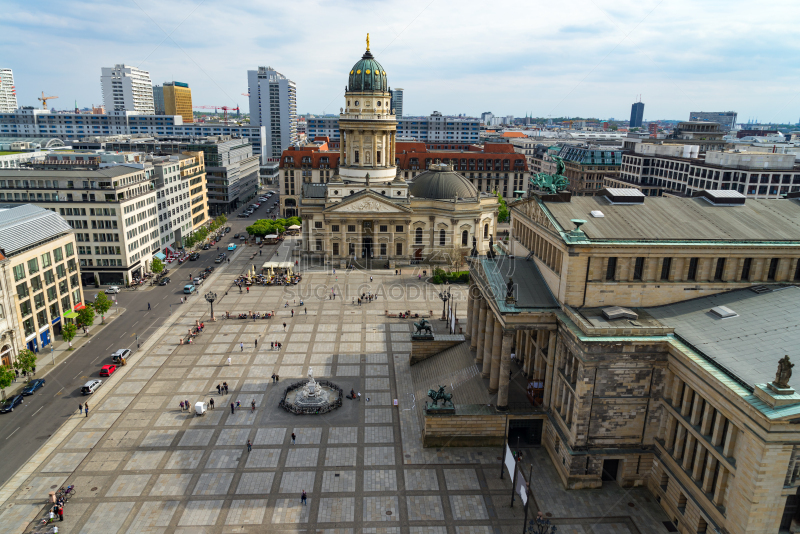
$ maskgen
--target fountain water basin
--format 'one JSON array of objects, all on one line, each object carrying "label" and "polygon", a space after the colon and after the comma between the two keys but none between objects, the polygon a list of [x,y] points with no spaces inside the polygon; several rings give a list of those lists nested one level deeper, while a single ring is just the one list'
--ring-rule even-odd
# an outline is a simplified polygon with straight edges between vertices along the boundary
[{"label": "fountain water basin", "polygon": [[288,411],[300,415],[314,415],[327,413],[342,406],[343,391],[335,384],[326,380],[316,381],[313,376],[313,369],[309,368],[308,374],[309,378],[308,382],[298,382],[287,387],[279,406]]}]

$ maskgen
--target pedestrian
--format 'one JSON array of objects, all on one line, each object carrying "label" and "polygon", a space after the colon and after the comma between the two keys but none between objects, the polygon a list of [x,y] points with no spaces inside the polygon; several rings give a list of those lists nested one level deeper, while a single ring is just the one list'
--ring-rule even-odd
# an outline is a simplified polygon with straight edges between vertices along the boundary
[{"label": "pedestrian", "polygon": [[180,404],[180,407],[181,411],[184,411],[184,402],[181,400],[179,404]]},{"label": "pedestrian", "polygon": [[243,342],[240,342],[240,351],[244,352],[243,351]]},{"label": "pedestrian", "polygon": [[296,434],[293,432],[291,435],[292,444],[294,445],[296,441]]},{"label": "pedestrian", "polygon": [[307,314],[307,308],[304,308],[304,312],[306,316]]},{"label": "pedestrian", "polygon": [[272,382],[275,382],[275,374],[274,372],[271,376]]},{"label": "pedestrian", "polygon": [[188,411],[189,407],[190,407],[189,402],[188,400],[184,400],[184,405],[186,410]]},{"label": "pedestrian", "polygon": [[293,308],[291,311],[291,316],[293,319],[294,312]]},{"label": "pedestrian", "polygon": [[228,394],[229,388],[226,381],[223,384],[226,396]]},{"label": "pedestrian", "polygon": [[301,501],[302,505],[306,506],[307,504],[307,495],[305,490],[303,490],[301,494]]},{"label": "pedestrian", "polygon": [[396,277],[398,275],[398,271],[396,268],[395,273]]},{"label": "pedestrian", "polygon": [[371,275],[370,277],[370,282],[374,281],[373,280],[373,278]]},{"label": "pedestrian", "polygon": [[360,390],[357,394],[357,400],[360,401],[361,397],[361,395]]},{"label": "pedestrian", "polygon": [[151,309],[151,306],[149,302],[148,303],[148,311],[152,310]]},{"label": "pedestrian", "polygon": [[251,412],[254,412],[256,407],[256,405],[255,400],[251,400]]},{"label": "pedestrian", "polygon": [[231,410],[231,413],[234,414],[235,406],[234,402],[231,402],[230,406]]},{"label": "pedestrian", "polygon": [[287,325],[284,321],[283,325],[284,331],[286,331],[286,327]]},{"label": "pedestrian", "polygon": [[[274,350],[274,342],[271,342],[271,350]],[[274,374],[273,377],[274,379]]]},{"label": "pedestrian", "polygon": [[246,291],[249,295],[249,287],[250,286],[246,287]]},{"label": "pedestrian", "polygon": [[276,374],[276,382],[280,381],[279,380],[279,376],[280,375]]},{"label": "pedestrian", "polygon": [[252,445],[251,440],[248,439],[247,444],[248,453],[249,451],[250,453],[252,449]]},{"label": "pedestrian", "polygon": [[229,357],[227,359],[227,364],[228,366],[232,365],[232,359],[233,358]]},{"label": "pedestrian", "polygon": [[255,340],[255,348],[257,349],[258,344],[258,340],[256,338]]},{"label": "pedestrian", "polygon": [[63,506],[60,506],[59,504],[58,509],[59,520],[63,522],[64,518],[64,511]]},{"label": "pedestrian", "polygon": [[89,409],[88,402],[84,404],[85,416],[88,417]]},{"label": "pedestrian", "polygon": [[209,400],[209,406],[211,410],[214,410],[214,400],[215,399],[211,398]]},{"label": "pedestrian", "polygon": [[218,384],[217,387],[218,394],[221,395],[221,389],[222,389],[220,384]]},{"label": "pedestrian", "polygon": [[79,403],[79,414],[83,412],[83,404],[81,403]]}]

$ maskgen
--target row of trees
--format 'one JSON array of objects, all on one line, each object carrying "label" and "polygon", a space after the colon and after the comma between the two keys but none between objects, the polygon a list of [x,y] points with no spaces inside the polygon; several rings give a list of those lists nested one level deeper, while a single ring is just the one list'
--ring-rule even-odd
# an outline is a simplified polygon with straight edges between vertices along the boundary
[{"label": "row of trees", "polygon": [[[105,315],[114,303],[103,293],[98,293],[95,303],[87,303],[85,307],[79,311],[75,322],[62,324],[62,338],[69,343],[75,338],[79,327],[89,327],[94,324],[95,316],[99,314],[103,323]],[[12,383],[16,376],[15,369],[23,373],[32,373],[36,366],[37,358],[34,352],[26,348],[19,353],[11,366],[0,366],[0,389],[4,389]],[[72,350],[71,345],[68,350]]]},{"label": "row of trees", "polygon": [[298,217],[288,217],[290,218],[271,220],[273,219],[263,219],[257,220],[254,224],[247,227],[246,230],[249,235],[261,237],[272,234],[282,234],[289,227],[293,225],[301,225],[301,219]]},{"label": "row of trees", "polygon": [[212,233],[223,226],[227,221],[226,215],[222,214],[212,220],[211,224],[207,226],[204,226],[195,231],[184,239],[184,247],[193,247],[196,243],[201,243]]}]

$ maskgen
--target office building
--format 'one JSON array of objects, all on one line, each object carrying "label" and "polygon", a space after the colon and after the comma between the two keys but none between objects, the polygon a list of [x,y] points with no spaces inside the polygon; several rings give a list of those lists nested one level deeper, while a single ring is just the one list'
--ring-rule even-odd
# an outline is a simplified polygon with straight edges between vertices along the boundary
[{"label": "office building", "polygon": [[631,110],[631,114],[629,124],[629,128],[637,128],[642,126],[643,119],[644,103],[640,102],[637,102],[632,105]]},{"label": "office building", "polygon": [[390,91],[391,95],[391,100],[390,105],[397,119],[402,119],[403,115],[403,95],[404,89],[398,88]]},{"label": "office building", "polygon": [[698,145],[674,144],[670,142],[663,144],[641,143],[636,145],[633,151],[623,156],[618,182],[606,182],[609,187],[632,187],[642,190],[646,196],[661,196],[665,194],[691,196],[705,189],[735,191],[750,198],[779,199],[785,194],[800,191],[800,165],[795,164],[795,155],[768,152],[766,146],[761,152],[709,151],[702,156]]},{"label": "office building", "polygon": [[[516,258],[480,259],[472,260],[466,332],[481,374],[488,379],[487,397],[472,401],[496,405],[497,417],[512,420],[511,431],[529,428],[528,437],[547,451],[565,489],[595,488],[610,484],[647,487],[671,521],[665,530],[683,532],[727,532],[734,534],[788,531],[796,519],[800,468],[797,445],[800,435],[796,422],[800,383],[779,359],[800,357],[796,318],[800,313],[800,246],[800,203],[796,200],[758,200],[706,190],[703,198],[652,198],[612,188],[599,197],[534,197],[510,205],[513,236],[520,245]],[[501,444],[505,425],[495,439]]]},{"label": "office building", "polygon": [[[445,116],[436,111],[427,117],[415,117],[397,118],[397,137],[406,140],[420,141],[428,144],[437,143],[473,143],[477,144],[480,140],[480,123],[477,118],[457,116]],[[308,139],[312,140],[316,137],[328,137],[331,141],[340,139],[338,117],[319,117],[308,119],[307,134]]]},{"label": "office building", "polygon": [[0,113],[11,112],[17,109],[17,100],[12,69],[8,68],[0,68]]},{"label": "office building", "polygon": [[155,115],[153,92],[153,85],[148,72],[135,67],[117,63],[113,68],[102,67],[101,72],[101,86],[106,112],[117,111],[135,111],[145,115]]},{"label": "office building", "polygon": [[482,114],[481,112],[480,122],[485,125],[489,125],[494,117],[493,113],[489,112],[483,112]]},{"label": "office building", "polygon": [[178,247],[182,247],[186,237],[208,222],[208,199],[206,189],[206,175],[203,152],[182,152],[184,153],[162,156],[149,156],[148,160],[153,164],[156,192],[161,251],[166,252],[175,252]]},{"label": "office building", "polygon": [[0,268],[5,295],[0,298],[4,305],[0,313],[0,327],[4,334],[11,330],[12,336],[0,335],[0,357],[6,366],[24,348],[37,352],[50,345],[56,335],[60,335],[64,321],[73,320],[77,311],[85,306],[81,283],[81,272],[76,253],[76,237],[70,225],[54,211],[30,204],[25,203],[20,205],[1,204],[0,211]]},{"label": "office building", "polygon": [[155,115],[165,115],[165,111],[164,92],[163,86],[159,85],[153,85],[153,95],[154,103]]},{"label": "office building", "polygon": [[165,115],[175,116],[176,115],[181,116],[184,124],[194,123],[193,114],[191,90],[187,83],[177,82],[164,82],[163,87],[163,96]]},{"label": "office building", "polygon": [[689,121],[699,121],[714,122],[720,124],[722,131],[729,131],[736,128],[737,118],[737,112],[733,111],[728,111],[726,112],[691,112],[690,114]]},{"label": "office building", "polygon": [[322,117],[316,117],[307,119],[307,139],[312,141],[317,137],[326,137],[332,140],[334,139],[339,140],[340,136],[339,129],[339,116],[324,116]]},{"label": "office building", "polygon": [[622,160],[622,150],[615,150],[609,147],[590,146],[586,147],[568,145],[562,147],[558,155],[564,161],[565,167],[564,174],[569,181],[568,190],[578,196],[592,196],[600,193],[605,186],[604,179],[608,177],[613,179],[619,177]]},{"label": "office building", "polygon": [[270,67],[258,67],[258,70],[248,70],[248,82],[250,126],[265,126],[266,137],[264,143],[267,148],[266,157],[279,158],[283,150],[297,141],[296,84]]}]

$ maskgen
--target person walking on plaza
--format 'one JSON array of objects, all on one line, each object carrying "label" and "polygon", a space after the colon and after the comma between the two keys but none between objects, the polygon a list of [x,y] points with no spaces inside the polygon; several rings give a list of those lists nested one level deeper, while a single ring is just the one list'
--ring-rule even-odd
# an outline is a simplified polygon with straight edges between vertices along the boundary
[{"label": "person walking on plaza", "polygon": [[85,416],[88,417],[89,409],[88,402],[84,404]]},{"label": "person walking on plaza", "polygon": [[220,384],[217,385],[218,394],[221,395],[221,389],[222,389]]},{"label": "person walking on plaza", "polygon": [[235,410],[235,406],[234,402],[231,402],[230,406],[231,410],[231,412],[233,415]]},{"label": "person walking on plaza", "polygon": [[249,451],[250,453],[252,449],[252,445],[251,440],[248,439],[247,444],[248,453]]},{"label": "person walking on plaza", "polygon": [[209,406],[211,410],[214,410],[214,400],[215,399],[211,398],[209,400]]},{"label": "person walking on plaza", "polygon": [[296,441],[296,434],[293,432],[291,435],[292,444],[294,445]]},{"label": "person walking on plaza", "polygon": [[244,352],[243,351],[243,342],[240,342],[240,351]]},{"label": "person walking on plaza", "polygon": [[285,321],[283,324],[284,331],[286,331],[286,327],[287,325]]},{"label": "person walking on plaza", "polygon": [[307,495],[305,490],[303,490],[301,494],[301,501],[302,505],[306,506],[307,504]]},{"label": "person walking on plaza", "polygon": [[81,403],[79,403],[79,414],[83,412],[83,404]]},{"label": "person walking on plaza", "polygon": [[149,302],[148,303],[148,311],[152,310],[151,309],[151,306]]},{"label": "person walking on plaza", "polygon": [[181,411],[184,411],[184,402],[181,400],[179,404],[180,404],[180,407]]}]

